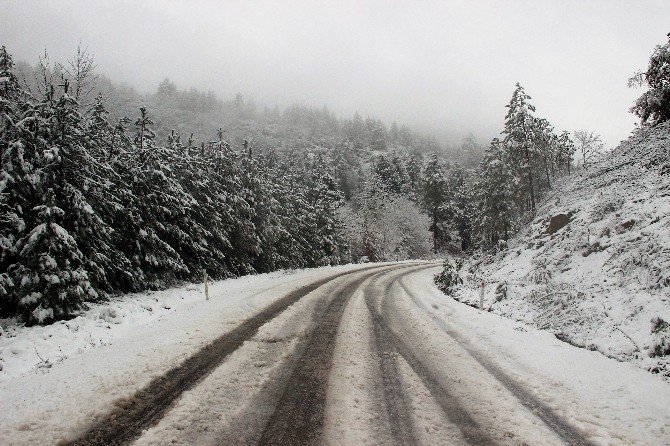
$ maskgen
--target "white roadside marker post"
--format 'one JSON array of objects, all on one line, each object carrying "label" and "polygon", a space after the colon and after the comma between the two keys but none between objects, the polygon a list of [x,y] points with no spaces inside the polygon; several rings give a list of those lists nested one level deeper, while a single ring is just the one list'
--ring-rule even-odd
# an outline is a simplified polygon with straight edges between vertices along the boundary
[{"label": "white roadside marker post", "polygon": [[485,287],[485,283],[482,279],[480,286],[480,297],[479,306],[480,310],[483,310],[484,301]]},{"label": "white roadside marker post", "polygon": [[206,270],[203,270],[204,280],[204,288],[206,300],[209,300],[208,283],[208,276]]}]

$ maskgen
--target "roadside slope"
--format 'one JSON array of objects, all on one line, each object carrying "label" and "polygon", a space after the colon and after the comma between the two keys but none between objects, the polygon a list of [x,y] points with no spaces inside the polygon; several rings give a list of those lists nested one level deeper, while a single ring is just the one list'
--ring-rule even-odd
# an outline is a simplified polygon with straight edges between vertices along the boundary
[{"label": "roadside slope", "polygon": [[[455,290],[454,298],[474,305],[479,299],[479,284],[485,280],[485,304],[494,312],[548,330],[561,339],[620,360],[631,361],[648,370],[670,377],[670,122],[651,129],[640,130],[592,167],[579,172],[554,190],[538,209],[535,219],[510,241],[506,250],[494,254],[480,255],[468,260],[461,271],[465,283]],[[553,216],[555,228],[562,215],[567,224],[550,233],[549,228]]]}]

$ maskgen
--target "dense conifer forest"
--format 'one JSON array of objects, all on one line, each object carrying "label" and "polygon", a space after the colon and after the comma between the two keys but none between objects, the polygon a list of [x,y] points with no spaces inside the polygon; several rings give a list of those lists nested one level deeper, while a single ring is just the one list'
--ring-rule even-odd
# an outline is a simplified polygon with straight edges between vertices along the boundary
[{"label": "dense conifer forest", "polygon": [[166,78],[154,93],[144,95],[96,74],[93,60],[81,48],[69,63],[51,64],[45,55],[35,67],[20,62],[16,67],[7,48],[0,51],[0,192],[2,211],[0,269],[0,311],[4,317],[18,315],[28,323],[47,323],[73,315],[88,303],[115,293],[161,288],[182,281],[201,281],[204,273],[216,279],[288,268],[298,268],[354,262],[424,258],[445,253],[504,247],[504,243],[561,177],[569,173],[577,147],[568,132],[558,132],[536,112],[529,95],[517,83],[502,120],[502,135],[483,149],[471,135],[460,146],[445,148],[435,138],[371,118],[340,119],[328,110],[297,106],[284,109],[262,109],[239,95],[229,102],[196,90],[181,90]]}]

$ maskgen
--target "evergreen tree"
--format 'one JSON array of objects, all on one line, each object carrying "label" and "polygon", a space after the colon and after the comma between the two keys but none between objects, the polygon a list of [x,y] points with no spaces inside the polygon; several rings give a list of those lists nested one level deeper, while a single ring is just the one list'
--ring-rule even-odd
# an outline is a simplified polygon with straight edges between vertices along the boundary
[{"label": "evergreen tree", "polygon": [[641,97],[637,99],[630,111],[638,116],[643,124],[648,123],[654,125],[670,119],[670,33],[668,33],[668,43],[656,47],[650,58],[646,72],[638,74],[629,80],[629,86],[638,85],[648,85],[648,90]]},{"label": "evergreen tree", "polygon": [[513,162],[518,165],[519,177],[523,177],[526,184],[531,212],[535,210],[536,204],[536,185],[533,170],[537,156],[534,144],[534,131],[535,119],[532,114],[536,108],[528,102],[532,98],[526,94],[522,86],[518,83],[508,106],[508,110],[505,120],[503,134],[505,135],[504,142],[511,155]]},{"label": "evergreen tree", "polygon": [[20,244],[20,262],[13,271],[14,279],[18,289],[19,303],[19,313],[28,324],[49,322],[57,318],[65,318],[77,312],[85,306],[85,302],[96,298],[97,294],[89,282],[87,273],[84,268],[82,256],[76,245],[76,241],[57,221],[64,219],[64,211],[55,205],[55,191],[51,190],[46,191],[48,204],[35,207],[37,224]]},{"label": "evergreen tree", "polygon": [[[56,127],[52,134],[51,148],[54,152],[54,161],[43,167],[44,185],[53,185],[55,192],[55,205],[64,211],[62,227],[74,238],[81,253],[84,266],[94,286],[99,290],[112,290],[114,285],[109,282],[108,273],[127,264],[127,260],[112,249],[111,236],[112,230],[97,211],[105,208],[109,199],[105,192],[110,172],[101,153],[103,149],[96,133],[91,132],[79,112],[79,105],[74,96],[70,95],[68,79],[63,78],[61,97],[55,103],[53,113],[53,125]],[[95,113],[100,111],[93,110],[94,119],[101,119]],[[96,152],[100,158],[96,159],[92,154]]]},{"label": "evergreen tree", "polygon": [[18,138],[17,122],[20,111],[18,105],[21,93],[18,81],[13,71],[14,64],[4,45],[0,49],[0,316],[11,311],[12,306],[9,296],[10,290],[13,284],[7,272],[16,257],[17,253],[14,245],[23,232],[25,225],[23,218],[23,213],[29,197],[32,192],[32,187],[23,181],[33,168],[23,160],[23,148]]},{"label": "evergreen tree", "polygon": [[445,224],[447,216],[445,212],[445,205],[448,199],[447,183],[443,168],[436,155],[432,153],[422,175],[424,179],[423,202],[424,207],[431,219],[430,230],[433,235],[433,252],[437,253],[441,246],[444,238],[447,236],[446,231]]},{"label": "evergreen tree", "polygon": [[89,200],[98,218],[105,223],[106,228],[97,230],[98,243],[82,242],[82,251],[102,267],[91,270],[91,277],[95,286],[107,291],[130,290],[139,290],[144,277],[142,271],[130,261],[125,251],[132,242],[129,238],[129,229],[132,225],[132,221],[140,221],[137,212],[137,200],[126,180],[131,177],[128,173],[129,149],[133,143],[125,136],[123,125],[129,121],[125,119],[115,126],[111,125],[108,120],[108,112],[103,103],[102,97],[98,96],[95,100],[85,124],[84,134],[87,135],[87,147],[91,157],[95,160],[95,176],[98,180],[88,190]]},{"label": "evergreen tree", "polygon": [[411,154],[407,163],[407,174],[409,182],[409,190],[415,194],[419,193],[421,189],[422,174],[421,169],[421,161],[418,155],[413,153]]},{"label": "evergreen tree", "polygon": [[146,113],[146,109],[142,107],[140,116],[135,122],[136,132],[134,140],[136,145],[128,155],[125,181],[130,186],[134,207],[137,211],[131,220],[125,234],[128,245],[124,248],[135,267],[143,272],[147,285],[152,288],[159,288],[172,281],[181,274],[187,274],[188,270],[181,257],[167,239],[177,240],[181,235],[173,223],[177,219],[191,206],[191,201],[180,185],[175,180],[169,166],[166,151],[156,146],[154,139],[155,134],[149,126],[153,123]]},{"label": "evergreen tree", "polygon": [[336,216],[336,212],[343,204],[343,196],[337,188],[333,178],[324,168],[320,162],[312,171],[312,183],[307,196],[313,215],[312,219],[316,222],[313,251],[318,255],[317,264],[332,264],[338,251],[342,246],[342,228]]},{"label": "evergreen tree", "polygon": [[514,213],[514,194],[515,182],[514,173],[510,166],[503,144],[495,138],[485,153],[479,169],[479,177],[474,187],[474,198],[476,214],[474,229],[478,239],[483,246],[492,246],[503,240],[507,240],[513,231]]},{"label": "evergreen tree", "polygon": [[447,214],[451,216],[451,223],[458,233],[462,251],[467,251],[471,246],[471,198],[472,200],[471,186],[468,180],[468,172],[459,164],[455,164],[449,171],[447,182],[447,187],[449,199],[445,205]]}]

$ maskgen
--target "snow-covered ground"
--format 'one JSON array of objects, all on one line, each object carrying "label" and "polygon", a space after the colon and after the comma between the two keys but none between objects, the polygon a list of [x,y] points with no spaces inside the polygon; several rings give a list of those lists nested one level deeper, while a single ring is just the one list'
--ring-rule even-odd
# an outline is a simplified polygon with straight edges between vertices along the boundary
[{"label": "snow-covered ground", "polygon": [[[494,312],[548,330],[561,339],[620,360],[631,361],[652,372],[670,376],[670,122],[650,130],[646,130],[631,137],[594,166],[579,172],[554,190],[538,209],[534,220],[510,241],[508,249],[493,256],[477,256],[468,260],[460,272],[466,282],[453,293],[456,299],[472,304],[478,304],[480,280],[485,280],[485,306]],[[552,234],[547,233],[550,218],[560,214],[569,216],[569,224]],[[500,283],[506,286],[506,294],[497,289]]]},{"label": "snow-covered ground", "polygon": [[[429,283],[433,269],[403,278],[403,283],[413,294],[424,311],[431,315],[433,324],[415,322],[414,329],[419,337],[421,331],[434,334],[430,336],[434,361],[443,361],[443,367],[453,381],[458,382],[471,391],[465,403],[472,406],[473,413],[480,413],[482,417],[510,417],[511,425],[522,425],[528,422],[521,411],[516,410],[511,413],[501,410],[505,403],[495,400],[489,405],[490,395],[498,392],[507,393],[511,389],[501,380],[493,382],[484,368],[492,366],[504,377],[522,387],[523,391],[542,402],[548,409],[580,429],[596,445],[670,445],[670,384],[630,363],[619,362],[593,351],[574,347],[558,340],[552,334],[506,318],[463,305],[446,296]],[[552,435],[544,438],[531,438],[531,444],[552,444],[556,441]],[[436,330],[448,333],[455,342],[445,342],[443,337],[435,334]]]},{"label": "snow-covered ground", "polygon": [[276,299],[306,284],[342,272],[370,266],[366,265],[346,265],[295,271],[283,271],[214,282],[209,285],[210,300],[206,302],[203,285],[188,285],[163,291],[121,296],[106,303],[94,306],[77,318],[43,327],[27,327],[3,323],[4,332],[0,338],[0,355],[3,365],[0,375],[0,400],[3,408],[0,413],[0,444],[51,444],[68,438],[91,423],[115,404],[120,404],[153,379],[181,362],[200,348],[231,329]]},{"label": "snow-covered ground", "polygon": [[[489,439],[500,445],[565,444],[555,424],[564,422],[578,430],[578,435],[597,445],[670,445],[670,384],[630,364],[561,342],[549,333],[500,316],[465,306],[442,294],[431,281],[438,268],[419,264],[406,268],[373,270],[340,277],[307,295],[268,322],[199,383],[176,400],[162,419],[137,439],[136,444],[255,444],[276,405],[301,354],[301,343],[314,326],[314,309],[348,289],[352,293],[339,324],[328,382],[322,441],[327,444],[393,444],[383,393],[391,389],[396,400],[405,398],[410,431],[419,444],[470,444],[474,438]],[[121,298],[93,309],[70,323],[77,331],[58,326],[7,329],[14,336],[0,338],[3,353],[23,345],[27,350],[10,355],[0,381],[0,443],[14,445],[54,444],[71,439],[115,405],[123,406],[137,390],[202,347],[286,293],[323,278],[370,265],[351,265],[290,272],[280,272],[217,282],[211,286],[211,300],[205,301],[202,286],[189,285],[166,291]],[[392,331],[410,351],[390,354],[399,371],[399,381],[389,388],[380,371],[380,345],[373,327],[373,314],[380,313]],[[62,352],[62,359],[37,367],[41,360],[24,358],[34,344],[46,356]],[[78,344],[80,348],[59,349],[57,345]],[[426,383],[426,374],[434,377],[433,389]],[[116,317],[109,317],[111,308],[117,311]],[[373,313],[369,304],[378,299]],[[90,338],[102,341],[84,344]]]}]

